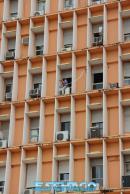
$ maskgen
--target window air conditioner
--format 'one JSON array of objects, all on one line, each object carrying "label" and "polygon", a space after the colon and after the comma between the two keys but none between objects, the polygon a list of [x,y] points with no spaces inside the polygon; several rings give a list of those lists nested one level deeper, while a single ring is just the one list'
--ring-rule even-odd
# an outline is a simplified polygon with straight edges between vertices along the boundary
[{"label": "window air conditioner", "polygon": [[22,44],[26,46],[27,45],[29,44],[29,37],[23,37],[22,40]]},{"label": "window air conditioner", "polygon": [[56,141],[68,141],[69,139],[69,132],[67,131],[58,131],[56,134]]},{"label": "window air conditioner", "polygon": [[6,148],[7,146],[7,140],[0,140],[0,148]]}]

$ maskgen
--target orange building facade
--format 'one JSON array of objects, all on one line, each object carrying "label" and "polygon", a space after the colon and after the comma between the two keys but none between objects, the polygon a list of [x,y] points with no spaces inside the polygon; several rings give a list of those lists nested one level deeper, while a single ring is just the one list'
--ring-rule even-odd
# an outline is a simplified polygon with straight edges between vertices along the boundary
[{"label": "orange building facade", "polygon": [[88,182],[93,181],[98,184],[97,190],[93,193],[110,193],[121,194],[130,193],[130,0],[0,0],[0,114],[0,194],[34,194],[35,192],[31,189],[34,181],[84,181]]}]

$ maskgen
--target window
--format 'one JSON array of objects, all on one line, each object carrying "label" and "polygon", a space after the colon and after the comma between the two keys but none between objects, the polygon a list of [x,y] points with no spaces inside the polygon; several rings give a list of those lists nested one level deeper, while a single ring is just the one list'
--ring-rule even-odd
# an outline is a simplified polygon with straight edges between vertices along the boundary
[{"label": "window", "polygon": [[30,138],[31,142],[38,142],[39,134],[39,117],[35,117],[37,118],[31,118],[30,121]]},{"label": "window", "polygon": [[124,110],[124,124],[125,132],[130,132],[130,107],[125,107]]},{"label": "window", "polygon": [[130,28],[129,30],[130,19],[128,18],[129,19],[125,19],[123,23],[125,25],[123,26],[124,32],[124,41],[130,41]]},{"label": "window", "polygon": [[101,187],[103,184],[103,160],[101,159],[92,159],[91,162],[91,169],[92,181],[100,184]]},{"label": "window", "polygon": [[36,164],[27,164],[26,167],[26,188],[29,188],[34,186],[34,182],[36,181],[36,176],[37,168]]},{"label": "window", "polygon": [[130,175],[130,155],[125,155],[124,158],[124,164],[125,176]]},{"label": "window", "polygon": [[127,61],[124,65],[124,83],[129,85],[130,83],[130,63],[128,62]]},{"label": "window", "polygon": [[0,192],[3,192],[4,191],[5,177],[5,167],[0,167]]},{"label": "window", "polygon": [[66,31],[65,29],[63,33],[64,35],[64,46],[70,45],[68,46],[72,47],[73,39],[73,30],[71,29],[66,29]]},{"label": "window", "polygon": [[65,115],[61,115],[61,131],[70,131],[70,114],[63,114]]},{"label": "window", "polygon": [[18,0],[10,0],[10,15],[13,20],[13,16],[15,19],[17,16],[17,14],[18,10],[17,12],[18,8]]},{"label": "window", "polygon": [[41,90],[42,80],[42,75],[40,74],[33,76],[33,88],[36,89],[37,89]]},{"label": "window", "polygon": [[3,121],[1,122],[0,131],[0,139],[4,140],[8,140],[9,130],[9,121]]},{"label": "window", "polygon": [[38,0],[37,3],[37,10],[40,11],[44,11],[45,10],[46,0]]},{"label": "window", "polygon": [[65,161],[60,161],[58,162],[59,168],[59,181],[68,181],[69,179],[69,161],[67,160]]},{"label": "window", "polygon": [[15,49],[15,45],[16,39],[14,38],[9,38],[8,41],[8,51],[14,51]]},{"label": "window", "polygon": [[72,8],[73,6],[73,0],[64,0],[64,8]]}]

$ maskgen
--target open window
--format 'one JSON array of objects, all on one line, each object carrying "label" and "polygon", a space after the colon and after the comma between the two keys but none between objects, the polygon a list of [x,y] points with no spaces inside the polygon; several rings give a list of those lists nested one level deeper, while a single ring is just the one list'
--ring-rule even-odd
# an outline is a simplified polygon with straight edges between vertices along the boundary
[{"label": "open window", "polygon": [[39,138],[39,117],[33,117],[35,118],[30,118],[30,139],[31,143],[38,142]]},{"label": "open window", "polygon": [[62,161],[58,161],[58,181],[69,181],[69,161],[68,160],[64,160]]},{"label": "open window", "polygon": [[91,174],[92,182],[98,183],[100,185],[98,186],[103,186],[103,159],[101,158],[93,158],[95,159],[91,159]]}]

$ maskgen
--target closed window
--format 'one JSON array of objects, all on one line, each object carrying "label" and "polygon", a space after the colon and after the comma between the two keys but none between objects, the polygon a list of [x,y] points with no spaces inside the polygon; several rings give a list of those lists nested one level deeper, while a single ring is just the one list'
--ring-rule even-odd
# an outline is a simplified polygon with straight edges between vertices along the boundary
[{"label": "closed window", "polygon": [[92,181],[93,181],[100,184],[102,187],[103,183],[103,160],[101,159],[92,159],[91,162],[91,169]]},{"label": "closed window", "polygon": [[26,167],[26,188],[33,187],[34,185],[35,180],[36,182],[36,174],[37,170],[36,166],[37,168],[36,164],[27,164]]},{"label": "closed window", "polygon": [[126,177],[128,175],[130,175],[130,155],[125,155],[124,158],[124,167]]},{"label": "closed window", "polygon": [[125,132],[130,132],[130,107],[125,107],[124,110],[124,124]]},{"label": "closed window", "polygon": [[59,161],[58,163],[59,175],[59,181],[68,181],[69,179],[69,161],[67,160],[63,161]]}]

